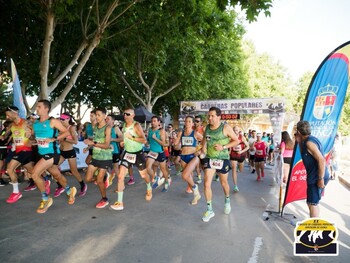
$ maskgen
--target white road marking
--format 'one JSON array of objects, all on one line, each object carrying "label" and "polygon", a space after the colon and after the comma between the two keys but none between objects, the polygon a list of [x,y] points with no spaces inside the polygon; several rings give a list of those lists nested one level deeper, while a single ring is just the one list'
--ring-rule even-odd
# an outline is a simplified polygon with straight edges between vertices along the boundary
[{"label": "white road marking", "polygon": [[260,250],[263,243],[262,238],[263,237],[256,237],[254,243],[254,248],[252,254],[253,255],[249,258],[248,263],[257,263],[258,261],[258,254]]}]

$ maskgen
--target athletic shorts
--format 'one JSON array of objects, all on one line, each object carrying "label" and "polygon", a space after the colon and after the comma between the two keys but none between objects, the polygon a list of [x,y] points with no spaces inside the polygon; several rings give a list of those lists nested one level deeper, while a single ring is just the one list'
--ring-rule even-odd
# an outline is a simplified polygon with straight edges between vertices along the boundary
[{"label": "athletic shorts", "polygon": [[292,158],[293,157],[284,157],[283,160],[283,162],[287,164],[291,164]]},{"label": "athletic shorts", "polygon": [[103,169],[111,169],[113,165],[112,162],[112,160],[97,160],[92,158],[92,159],[89,165],[92,165],[98,168]]},{"label": "athletic shorts", "polygon": [[15,160],[23,165],[25,165],[29,163],[34,161],[33,159],[33,155],[32,151],[22,151],[17,153],[15,152],[12,158],[14,160]]},{"label": "athletic shorts", "polygon": [[224,159],[226,160],[220,160],[207,158],[203,158],[201,163],[203,164],[203,169],[215,169],[217,173],[226,174],[231,170],[230,160]]},{"label": "athletic shorts", "polygon": [[67,159],[76,158],[76,153],[74,149],[71,150],[66,151],[62,151],[61,149],[60,155],[64,158]]},{"label": "athletic shorts", "polygon": [[235,152],[231,152],[230,155],[230,160],[232,161],[236,161],[240,163],[244,162],[245,158],[245,154],[239,154]]},{"label": "athletic shorts", "polygon": [[147,157],[155,160],[156,161],[160,162],[160,163],[165,161],[166,159],[165,152],[158,153],[150,151],[147,155]]},{"label": "athletic shorts", "polygon": [[[5,160],[7,156],[8,150],[7,148],[2,148],[4,149],[0,149],[0,160]],[[5,145],[4,147],[6,147]]]},{"label": "athletic shorts", "polygon": [[112,159],[112,163],[114,164],[119,162],[120,160],[120,153],[113,153]]},{"label": "athletic shorts", "polygon": [[196,156],[193,154],[189,154],[185,155],[181,154],[180,156],[181,160],[185,162],[187,164]]},{"label": "athletic shorts", "polygon": [[172,149],[171,152],[171,156],[180,156],[181,154],[181,150],[176,150]]},{"label": "athletic shorts", "polygon": [[267,158],[263,157],[256,157],[256,155],[254,161],[257,162],[265,162],[265,159]]},{"label": "athletic shorts", "polygon": [[121,157],[121,160],[120,165],[122,165],[127,168],[129,168],[133,166],[134,164],[138,169],[140,171],[146,169],[146,163],[143,151],[135,152],[136,153],[131,153],[124,151]]},{"label": "athletic shorts", "polygon": [[249,160],[254,161],[255,159],[255,155],[249,155]]},{"label": "athletic shorts", "polygon": [[53,153],[55,154],[49,154],[41,155],[41,159],[42,158],[46,160],[49,160],[53,158],[54,159],[53,162],[54,165],[58,165],[59,164],[60,156],[62,156],[58,153]]},{"label": "athletic shorts", "polygon": [[93,147],[89,148],[89,154],[87,154],[92,156],[93,152]]},{"label": "athletic shorts", "polygon": [[34,163],[37,163],[41,158],[41,156],[38,151],[38,146],[36,145],[32,145],[32,151],[34,158],[33,156],[34,160]]}]

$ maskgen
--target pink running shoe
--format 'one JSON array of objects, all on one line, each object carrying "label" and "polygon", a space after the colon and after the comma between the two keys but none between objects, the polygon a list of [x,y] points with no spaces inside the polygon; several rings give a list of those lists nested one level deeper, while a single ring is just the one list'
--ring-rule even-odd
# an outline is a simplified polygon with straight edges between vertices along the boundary
[{"label": "pink running shoe", "polygon": [[51,194],[50,193],[50,188],[51,182],[52,181],[48,180],[46,181],[45,182],[45,190],[47,195]]},{"label": "pink running shoe", "polygon": [[80,197],[85,196],[85,195],[87,191],[87,184],[85,183],[83,188],[81,190],[79,194]]},{"label": "pink running shoe", "polygon": [[36,190],[37,188],[35,184],[29,184],[24,190],[25,192],[30,191]]},{"label": "pink running shoe", "polygon": [[22,194],[20,193],[11,193],[11,194],[7,200],[5,201],[8,203],[14,203],[18,201],[22,196]]},{"label": "pink running shoe", "polygon": [[135,181],[133,177],[131,177],[127,183],[129,185],[131,185],[135,184]]},{"label": "pink running shoe", "polygon": [[57,187],[54,194],[54,197],[58,197],[65,191],[63,187]]}]

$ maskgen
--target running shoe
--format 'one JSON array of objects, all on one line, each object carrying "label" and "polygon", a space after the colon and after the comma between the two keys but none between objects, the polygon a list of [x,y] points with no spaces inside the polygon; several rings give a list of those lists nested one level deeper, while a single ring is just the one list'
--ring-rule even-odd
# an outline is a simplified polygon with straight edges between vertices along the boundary
[{"label": "running shoe", "polygon": [[57,187],[54,194],[54,197],[58,197],[64,192],[64,188],[62,187]]},{"label": "running shoe", "polygon": [[33,184],[29,183],[27,187],[24,188],[24,190],[25,192],[30,191],[36,190],[37,188],[35,184]]},{"label": "running shoe", "polygon": [[260,181],[261,179],[259,175],[256,180],[256,181]]},{"label": "running shoe", "polygon": [[135,184],[135,181],[133,177],[131,177],[127,183],[129,185],[131,185]]},{"label": "running shoe", "polygon": [[237,185],[236,184],[233,188],[233,192],[239,192],[239,189]]},{"label": "running shoe", "polygon": [[86,183],[85,183],[79,194],[80,197],[86,196],[85,195],[87,191],[87,187],[88,188]]},{"label": "running shoe", "polygon": [[152,198],[152,189],[148,190],[147,189],[145,197],[146,201],[150,201]]},{"label": "running shoe", "polygon": [[156,176],[153,183],[152,184],[152,189],[156,189],[159,185],[158,183],[159,179],[159,178],[160,177]]},{"label": "running shoe", "polygon": [[255,169],[253,169],[251,173],[253,173],[251,174],[255,173]]},{"label": "running shoe", "polygon": [[216,175],[214,181],[219,182],[219,177],[220,176]]},{"label": "running shoe", "polygon": [[162,191],[163,192],[167,192],[169,188],[169,183],[165,183],[163,188]]},{"label": "running shoe", "polygon": [[122,202],[118,202],[118,201],[114,203],[114,204],[110,206],[111,208],[111,209],[119,211],[124,210],[124,207]]},{"label": "running shoe", "polygon": [[0,188],[2,186],[6,186],[8,183],[2,179],[0,181]]},{"label": "running shoe", "polygon": [[51,194],[50,193],[50,189],[51,181],[50,180],[46,180],[45,183],[45,190],[47,195]]},{"label": "running shoe", "polygon": [[193,191],[189,185],[188,184],[186,191],[186,193],[190,194],[194,192]]},{"label": "running shoe", "polygon": [[11,194],[7,200],[5,201],[8,203],[14,203],[18,201],[22,196],[22,194],[20,193],[11,193]]},{"label": "running shoe", "polygon": [[181,171],[177,171],[175,175],[177,176],[181,175]]},{"label": "running shoe", "polygon": [[106,207],[109,203],[108,200],[102,199],[96,204],[96,206],[94,207],[98,208],[102,208]]},{"label": "running shoe", "polygon": [[40,204],[37,210],[37,213],[45,213],[48,209],[53,203],[53,199],[49,197],[47,201],[42,200],[40,203]]},{"label": "running shoe", "polygon": [[213,218],[215,215],[216,214],[212,211],[208,210],[203,214],[202,219],[202,221],[207,222],[209,222],[211,218]]},{"label": "running shoe", "polygon": [[261,176],[264,177],[264,172],[263,173],[262,171]]},{"label": "running shoe", "polygon": [[158,187],[164,184],[165,180],[165,178],[163,177],[159,177],[158,182]]},{"label": "running shoe", "polygon": [[224,212],[226,215],[230,214],[231,210],[231,207],[230,202],[226,202],[228,203],[225,203],[224,208]]},{"label": "running shoe", "polygon": [[191,200],[191,205],[196,205],[201,198],[201,196],[199,192],[200,191],[194,191],[194,196],[192,202]]},{"label": "running shoe", "polygon": [[202,183],[202,179],[200,177],[196,182],[197,184],[201,184]]},{"label": "running shoe", "polygon": [[72,205],[73,204],[75,203],[75,196],[77,192],[77,189],[75,187],[71,187],[70,190],[70,194],[66,196],[68,196],[68,204]]}]

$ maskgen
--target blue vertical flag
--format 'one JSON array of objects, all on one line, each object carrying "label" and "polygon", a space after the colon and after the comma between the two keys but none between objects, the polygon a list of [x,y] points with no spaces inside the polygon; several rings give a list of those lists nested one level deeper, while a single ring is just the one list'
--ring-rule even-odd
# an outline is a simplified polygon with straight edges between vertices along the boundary
[{"label": "blue vertical flag", "polygon": [[[305,100],[301,120],[308,121],[311,126],[312,134],[319,139],[323,146],[327,161],[329,160],[331,151],[333,147],[334,142],[344,102],[349,84],[350,41],[340,46],[328,55],[321,64],[312,79]],[[301,158],[299,146],[296,144],[292,160],[292,165],[287,185],[283,208],[288,203],[306,198],[306,179],[307,175]]]},{"label": "blue vertical flag", "polygon": [[14,100],[13,105],[19,108],[19,116],[22,118],[26,118],[26,108],[24,104],[23,99],[20,83],[16,68],[14,63],[12,59],[11,60],[11,65],[12,77],[13,97]]}]

